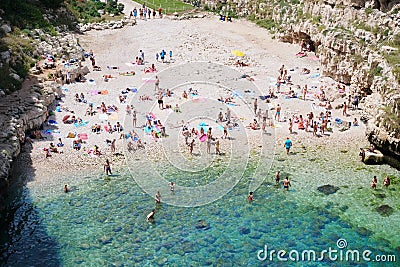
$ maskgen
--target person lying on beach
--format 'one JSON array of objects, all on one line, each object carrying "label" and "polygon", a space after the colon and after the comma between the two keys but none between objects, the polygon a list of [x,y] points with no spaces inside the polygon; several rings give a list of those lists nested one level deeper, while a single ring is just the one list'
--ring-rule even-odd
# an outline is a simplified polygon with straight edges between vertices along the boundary
[{"label": "person lying on beach", "polygon": [[151,135],[156,142],[157,142],[158,136],[157,132],[155,130],[151,130]]},{"label": "person lying on beach", "polygon": [[74,140],[73,143],[73,149],[75,149],[77,151],[81,149],[81,141],[79,138],[78,140]]},{"label": "person lying on beach", "polygon": [[100,66],[93,66],[93,71],[101,71],[102,70]]},{"label": "person lying on beach", "polygon": [[139,97],[139,100],[142,101],[146,101],[146,100],[150,101],[153,99],[149,98],[151,97],[147,95],[143,95]]},{"label": "person lying on beach", "polygon": [[49,149],[45,148],[44,147],[45,154],[45,158],[48,158],[52,156]]},{"label": "person lying on beach", "polygon": [[144,70],[145,73],[150,73],[157,72],[157,70],[154,64],[152,64],[151,67],[146,67]]},{"label": "person lying on beach", "polygon": [[120,104],[125,103],[126,99],[126,96],[122,95],[119,95],[119,98]]},{"label": "person lying on beach", "polygon": [[198,93],[197,89],[195,89],[189,88],[188,92],[190,93],[188,94],[197,95],[198,95]]},{"label": "person lying on beach", "polygon": [[118,107],[114,105],[108,105],[107,108],[107,112],[118,112]]},{"label": "person lying on beach", "polygon": [[126,72],[120,72],[119,75],[124,76],[131,76],[135,75],[135,71],[128,71]]},{"label": "person lying on beach", "polygon": [[96,145],[95,144],[93,151],[93,155],[100,156],[101,154],[101,153],[98,146]]},{"label": "person lying on beach", "polygon": [[101,125],[96,124],[91,127],[93,128],[91,128],[93,133],[95,133],[99,134],[101,131]]},{"label": "person lying on beach", "polygon": [[250,76],[246,74],[244,74],[239,78],[245,78],[250,81],[254,81],[254,79]]},{"label": "person lying on beach", "polygon": [[304,74],[310,74],[310,70],[306,68],[303,68],[301,73]]},{"label": "person lying on beach", "polygon": [[331,105],[330,101],[325,102],[319,103],[319,106],[324,107],[327,109],[330,109],[328,110],[332,109],[332,105]]},{"label": "person lying on beach", "polygon": [[260,126],[256,119],[254,119],[254,121],[249,124],[246,128],[250,128],[254,130],[259,130],[260,128]]},{"label": "person lying on beach", "polygon": [[140,57],[136,57],[135,59],[135,63],[138,65],[143,65],[144,64],[142,58]]},{"label": "person lying on beach", "polygon": [[49,148],[50,151],[54,153],[60,153],[57,148],[53,143],[50,143]]},{"label": "person lying on beach", "polygon": [[57,147],[63,147],[64,145],[61,138],[57,139],[59,140],[59,143],[57,143]]},{"label": "person lying on beach", "polygon": [[246,63],[245,63],[242,61],[237,60],[235,63],[235,66],[238,67],[245,67],[250,65]]}]

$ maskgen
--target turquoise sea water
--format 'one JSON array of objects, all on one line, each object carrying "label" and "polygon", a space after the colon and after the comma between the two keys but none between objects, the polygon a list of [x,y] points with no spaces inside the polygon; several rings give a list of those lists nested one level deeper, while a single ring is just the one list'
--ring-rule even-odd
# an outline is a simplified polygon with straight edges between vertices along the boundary
[{"label": "turquoise sea water", "polygon": [[[309,151],[296,161],[290,161],[279,153],[273,167],[281,169],[292,178],[292,186],[289,192],[285,192],[279,187],[274,187],[273,172],[255,193],[255,201],[249,204],[246,198],[251,168],[233,189],[220,199],[207,205],[193,208],[178,207],[162,204],[156,207],[155,223],[148,223],[145,218],[154,206],[154,200],[140,189],[126,170],[116,170],[119,174],[109,178],[101,174],[88,176],[80,175],[67,177],[74,191],[64,194],[58,180],[39,186],[31,183],[19,188],[18,183],[25,184],[23,178],[16,180],[11,190],[6,229],[1,230],[1,266],[246,266],[250,265],[265,266],[396,266],[396,263],[377,264],[376,262],[336,260],[325,259],[321,261],[280,262],[275,255],[272,260],[260,261],[257,257],[258,251],[268,247],[268,251],[275,250],[298,251],[313,250],[319,253],[330,248],[337,249],[337,241],[344,238],[348,245],[340,251],[344,254],[347,250],[372,251],[371,258],[378,254],[399,256],[398,209],[399,205],[397,189],[377,191],[386,196],[376,199],[369,189],[370,173],[387,173],[398,175],[397,171],[387,166],[357,166],[357,162],[351,160],[340,165],[325,162],[324,158],[315,158],[318,152]],[[315,189],[322,180],[318,178],[335,183],[341,188],[336,194],[324,196]],[[396,209],[390,217],[381,217],[374,209],[378,204],[387,203]],[[337,162],[349,157],[339,152]],[[350,173],[356,178],[354,183],[347,177]],[[362,176],[366,179],[368,185],[362,186]],[[350,189],[343,184],[347,179]],[[164,197],[179,197],[179,191],[173,196]],[[318,174],[314,182],[310,179]],[[386,223],[392,226],[385,228]]]}]

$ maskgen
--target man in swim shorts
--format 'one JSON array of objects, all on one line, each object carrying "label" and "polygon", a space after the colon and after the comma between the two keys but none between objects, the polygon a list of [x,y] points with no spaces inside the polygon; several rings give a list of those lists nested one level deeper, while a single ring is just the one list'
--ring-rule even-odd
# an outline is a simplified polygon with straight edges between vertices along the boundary
[{"label": "man in swim shorts", "polygon": [[291,186],[290,180],[289,180],[287,176],[283,181],[283,186],[284,190],[288,191],[289,190],[289,186]]},{"label": "man in swim shorts", "polygon": [[276,108],[275,119],[276,120],[279,122],[280,120],[281,108],[282,107],[278,104]]}]

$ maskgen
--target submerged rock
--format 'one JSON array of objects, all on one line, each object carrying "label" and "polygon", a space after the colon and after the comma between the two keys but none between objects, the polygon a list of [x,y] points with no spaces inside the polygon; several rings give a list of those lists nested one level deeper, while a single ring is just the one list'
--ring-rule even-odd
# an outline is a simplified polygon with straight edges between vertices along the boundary
[{"label": "submerged rock", "polygon": [[241,227],[239,231],[241,235],[246,235],[250,233],[252,231],[250,229],[245,227]]},{"label": "submerged rock", "polygon": [[373,232],[364,227],[358,227],[354,229],[356,230],[356,232],[363,237],[367,237],[371,235],[372,235]]},{"label": "submerged rock", "polygon": [[322,186],[321,186],[317,188],[318,190],[319,191],[325,194],[326,195],[328,195],[336,193],[340,188],[332,185],[324,185]]},{"label": "submerged rock", "polygon": [[195,228],[198,229],[206,230],[210,228],[209,224],[204,220],[200,220],[195,224]]},{"label": "submerged rock", "polygon": [[382,216],[386,217],[391,215],[394,211],[394,210],[391,206],[384,204],[386,205],[382,205],[376,208],[376,211]]}]

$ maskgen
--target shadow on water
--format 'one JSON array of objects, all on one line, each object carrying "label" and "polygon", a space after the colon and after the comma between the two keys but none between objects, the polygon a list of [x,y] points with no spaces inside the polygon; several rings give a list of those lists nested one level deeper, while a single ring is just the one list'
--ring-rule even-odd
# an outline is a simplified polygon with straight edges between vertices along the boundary
[{"label": "shadow on water", "polygon": [[[26,186],[26,184],[33,175],[35,170],[31,166],[30,152],[33,147],[26,143],[22,148],[21,153],[14,162],[11,174],[11,179],[7,198],[6,199],[6,210],[4,215],[4,219],[0,223],[0,266],[61,266],[59,255],[59,245],[55,239],[48,235],[46,225],[43,224],[40,210],[35,205]],[[25,173],[18,167],[22,164],[29,164]]]},{"label": "shadow on water", "polygon": [[[12,169],[10,173],[8,190],[5,199],[5,210],[0,216],[0,266],[61,266],[59,255],[59,245],[55,239],[48,234],[46,225],[43,224],[41,212],[36,206],[26,185],[30,181],[34,180],[35,174],[35,170],[32,166],[32,161],[31,157],[32,145],[28,142],[21,146],[21,153],[13,162]],[[53,141],[53,136],[46,136],[44,140],[49,141]],[[33,76],[30,81],[34,84],[37,83],[37,79]],[[11,106],[12,110],[18,108],[17,106]]]}]

